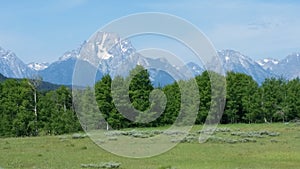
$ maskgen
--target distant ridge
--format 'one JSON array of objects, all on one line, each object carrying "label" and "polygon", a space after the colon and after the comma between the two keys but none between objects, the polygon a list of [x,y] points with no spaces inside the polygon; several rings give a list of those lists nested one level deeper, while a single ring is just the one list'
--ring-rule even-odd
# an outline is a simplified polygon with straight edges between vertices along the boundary
[{"label": "distant ridge", "polygon": [[[41,91],[48,91],[57,89],[63,85],[61,85],[53,84],[49,82],[42,81],[38,87],[38,90]],[[6,80],[11,79],[22,80],[22,78],[8,78],[3,75],[0,72],[0,83],[4,82]],[[65,87],[71,88],[71,86],[67,86]]]},{"label": "distant ridge", "polygon": [[0,73],[0,82],[2,82],[7,79],[7,78]]},{"label": "distant ridge", "polygon": [[[94,81],[101,79],[104,74],[108,74],[115,78],[116,75],[127,76],[128,72],[137,65],[141,65],[149,70],[151,80],[154,85],[166,85],[174,82],[174,78],[169,74],[186,74],[190,73],[195,76],[200,74],[205,70],[214,70],[209,68],[215,67],[216,59],[210,63],[205,67],[196,63],[188,62],[185,66],[181,65],[174,65],[165,59],[157,59],[146,57],[137,52],[129,40],[121,39],[116,33],[104,32],[98,32],[95,36],[88,41],[84,41],[78,48],[65,52],[58,60],[52,63],[38,63],[32,62],[28,64],[24,64],[12,51],[4,49],[0,47],[0,73],[4,76],[10,78],[29,78],[38,75],[42,77],[44,81],[54,84],[72,86],[73,74],[76,63],[81,62],[85,71],[97,69],[97,74]],[[251,76],[260,85],[266,78],[275,77],[282,77],[289,80],[300,77],[300,53],[293,53],[281,60],[267,58],[256,61],[238,51],[226,49],[218,51],[219,59],[222,63],[224,70],[233,72],[244,73]],[[80,54],[83,49],[90,53],[81,58]],[[84,76],[82,81],[85,81],[88,76]],[[92,85],[93,81],[86,85]],[[169,72],[161,71],[168,70]]]}]

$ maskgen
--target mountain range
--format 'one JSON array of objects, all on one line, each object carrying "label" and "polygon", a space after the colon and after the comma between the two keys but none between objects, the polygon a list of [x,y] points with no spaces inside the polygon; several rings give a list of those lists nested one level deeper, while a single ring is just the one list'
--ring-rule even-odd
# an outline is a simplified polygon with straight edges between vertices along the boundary
[{"label": "mountain range", "polygon": [[294,53],[289,55],[280,61],[272,59],[265,59],[258,62],[264,69],[270,72],[272,72],[278,76],[281,77],[288,79],[293,79],[299,77],[300,77],[300,53]]},{"label": "mountain range", "polygon": [[0,47],[0,73],[3,75],[7,77],[18,78],[31,77],[35,72],[34,70],[30,68],[22,61],[15,55],[15,53],[9,50],[6,50]]},{"label": "mountain range", "polygon": [[[200,74],[205,70],[202,65],[191,62],[186,63],[186,65],[177,65],[171,64],[166,58],[152,58],[146,57],[138,53],[129,41],[121,39],[116,33],[98,32],[88,41],[85,41],[79,48],[66,52],[56,61],[52,63],[33,63],[26,64],[17,57],[14,52],[0,48],[0,73],[6,77],[15,78],[29,78],[38,75],[45,81],[57,84],[71,85],[74,71],[76,64],[80,63],[80,66],[84,66],[85,74],[91,74],[88,72],[95,72],[95,76],[94,81],[89,81],[82,77],[82,81],[87,85],[91,85],[95,80],[99,80],[105,74],[109,74],[113,77],[118,76],[127,76],[130,70],[137,65],[141,65],[148,69],[150,73],[150,77],[154,85],[165,85],[171,83],[175,80],[187,78],[188,71],[193,76]],[[239,52],[232,50],[222,50],[218,52],[219,58],[223,66],[224,70],[243,73],[252,76],[254,80],[261,84],[266,78],[275,77],[282,77],[288,80],[295,78],[300,77],[300,53],[294,53],[281,60],[277,60],[270,58],[255,61]],[[214,66],[213,62],[209,65]]]}]

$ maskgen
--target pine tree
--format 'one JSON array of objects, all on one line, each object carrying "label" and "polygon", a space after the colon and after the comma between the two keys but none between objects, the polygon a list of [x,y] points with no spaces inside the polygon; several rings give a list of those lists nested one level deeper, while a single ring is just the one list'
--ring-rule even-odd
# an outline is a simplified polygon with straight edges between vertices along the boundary
[{"label": "pine tree", "polygon": [[150,76],[147,70],[143,68],[144,67],[138,65],[137,67],[130,72],[130,75],[128,81],[129,79],[131,80],[129,86],[129,96],[133,106],[138,110],[140,111],[144,111],[149,108],[150,104],[149,99],[150,93],[153,89],[153,87],[150,80]]},{"label": "pine tree", "polygon": [[167,125],[172,124],[176,121],[178,114],[179,114],[181,105],[180,106],[181,100],[181,96],[179,87],[176,81],[173,84],[167,85],[162,89],[166,96],[166,99],[167,101],[165,109],[162,115],[158,118],[157,123],[159,125]]},{"label": "pine tree", "polygon": [[[102,79],[95,84],[95,95],[98,105],[100,111],[104,118],[108,123],[110,125],[114,128],[118,125],[110,119],[113,115],[114,107],[113,100],[111,94],[111,86],[112,80],[110,76],[109,75],[105,75]],[[109,118],[109,122],[108,120]]]},{"label": "pine tree", "polygon": [[201,75],[196,76],[195,78],[197,82],[199,90],[199,94],[200,100],[199,110],[196,122],[198,124],[204,123],[209,111],[211,103],[211,87],[209,73],[208,71],[204,71]]},{"label": "pine tree", "polygon": [[136,109],[135,113],[136,115],[134,120],[137,122],[142,122],[140,123],[148,122],[148,116],[150,119],[153,114],[153,112],[146,111],[150,109],[150,104],[151,104],[149,100],[150,94],[153,89],[153,87],[150,80],[150,76],[147,70],[143,68],[144,67],[138,65],[137,67],[130,72],[130,76],[126,79],[129,84],[129,96],[132,106]]},{"label": "pine tree", "polygon": [[120,128],[129,127],[133,126],[133,120],[134,122],[137,115],[133,108],[132,108],[128,92],[129,86],[128,82],[126,82],[124,78],[120,76],[117,76],[112,80],[111,91],[112,98],[113,108],[109,115],[107,119],[108,123],[114,128]]},{"label": "pine tree", "polygon": [[178,86],[179,84],[181,98],[180,111],[176,121],[176,124],[182,126],[191,126],[195,123],[197,116],[198,113],[200,100],[199,99],[199,91],[198,86],[196,82],[197,81],[193,79],[189,79],[191,80],[183,81],[184,80],[178,81]]}]

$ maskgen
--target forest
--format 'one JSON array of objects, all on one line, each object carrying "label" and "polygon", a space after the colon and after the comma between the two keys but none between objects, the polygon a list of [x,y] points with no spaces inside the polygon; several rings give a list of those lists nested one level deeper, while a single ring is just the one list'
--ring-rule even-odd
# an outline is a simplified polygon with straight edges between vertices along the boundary
[{"label": "forest", "polygon": [[[267,79],[260,85],[255,82],[252,77],[241,73],[228,72],[225,77],[216,74],[212,72],[205,71],[194,79],[178,81],[168,85],[160,87],[154,87],[151,82],[149,72],[140,65],[131,71],[128,77],[117,76],[112,79],[109,75],[106,75],[92,87],[77,89],[84,94],[95,94],[96,101],[99,109],[107,123],[114,129],[130,128],[135,127],[153,127],[173,124],[176,119],[181,108],[181,96],[180,85],[187,84],[192,80],[196,81],[199,90],[198,99],[200,104],[196,104],[198,110],[195,124],[204,124],[211,106],[214,104],[213,99],[210,80],[212,75],[217,76],[226,81],[226,99],[221,123],[225,124],[230,123],[261,123],[286,122],[297,120],[300,116],[300,82],[299,78],[288,81],[282,78],[273,78]],[[89,126],[82,123],[80,124],[76,113],[74,107],[71,88],[64,86],[49,90],[39,90],[37,80],[27,79],[4,79],[0,84],[0,137],[13,137],[26,136],[49,135],[56,135],[81,131]],[[144,112],[137,115],[135,111],[131,112],[135,120],[145,116],[152,117],[153,120],[147,123],[134,122],[123,116],[114,102],[113,95],[119,96],[114,98],[123,104],[121,108],[125,109],[129,107],[122,100],[129,95],[130,101],[133,107],[138,110]],[[160,104],[160,98],[151,102],[149,101],[150,93],[155,95],[158,92],[151,92],[157,88],[164,93],[167,101],[165,105],[160,105],[156,107],[166,107],[159,116],[156,116],[159,110],[153,109],[149,110],[152,104]],[[128,85],[129,92],[122,90],[124,85]],[[113,84],[114,88],[119,90],[111,90]],[[94,111],[93,113],[99,113],[99,111]]]}]

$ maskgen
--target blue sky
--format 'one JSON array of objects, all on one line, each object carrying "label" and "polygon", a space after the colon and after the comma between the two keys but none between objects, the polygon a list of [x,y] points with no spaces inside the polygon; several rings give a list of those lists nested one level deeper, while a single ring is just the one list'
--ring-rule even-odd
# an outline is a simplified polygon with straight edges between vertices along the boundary
[{"label": "blue sky", "polygon": [[[290,0],[282,1],[276,0],[272,1],[262,0],[219,0],[207,1],[191,0],[187,1],[173,0],[166,0],[162,1],[156,0],[149,1],[143,0],[103,0],[99,1],[83,0],[55,0],[49,1],[31,0],[23,1],[12,0],[1,2],[0,11],[0,46],[13,51],[26,63],[33,61],[38,62],[53,62],[65,52],[76,48],[85,40],[89,38],[95,31],[111,21],[123,16],[140,12],[162,12],[172,14],[183,18],[189,21],[198,27],[211,41],[217,49],[232,49],[237,50],[255,59],[259,59],[269,57],[280,59],[291,53],[300,51],[300,2]],[[136,44],[137,48],[142,47],[140,44]]]}]

